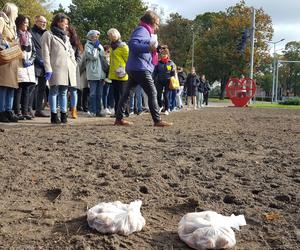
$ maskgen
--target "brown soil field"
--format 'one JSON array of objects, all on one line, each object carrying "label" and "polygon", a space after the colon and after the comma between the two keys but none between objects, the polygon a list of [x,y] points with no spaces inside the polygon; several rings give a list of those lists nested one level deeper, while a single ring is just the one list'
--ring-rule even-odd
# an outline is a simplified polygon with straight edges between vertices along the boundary
[{"label": "brown soil field", "polygon": [[[49,119],[28,121],[17,124],[0,124],[0,188],[1,192],[0,213],[0,249],[82,249],[86,250],[99,249],[175,249],[186,250],[190,248],[180,240],[177,231],[178,224],[183,215],[189,212],[212,210],[227,216],[244,214],[247,222],[239,231],[235,231],[237,243],[235,249],[300,249],[300,110],[285,109],[221,108],[205,108],[201,110],[176,112],[162,118],[174,122],[173,128],[154,128],[149,114],[129,118],[134,122],[134,126],[126,127],[113,126],[113,118],[81,118],[66,125],[51,126]],[[147,223],[142,231],[128,236],[114,235],[102,235],[95,230],[89,228],[86,219],[86,209],[99,203],[119,200],[128,203],[137,199],[143,200],[141,211]]]}]

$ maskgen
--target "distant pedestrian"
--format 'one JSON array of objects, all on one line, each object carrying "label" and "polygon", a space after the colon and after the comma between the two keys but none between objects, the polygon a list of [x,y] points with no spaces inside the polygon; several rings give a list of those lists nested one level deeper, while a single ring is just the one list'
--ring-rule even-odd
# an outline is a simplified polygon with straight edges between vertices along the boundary
[{"label": "distant pedestrian", "polygon": [[209,82],[206,80],[205,79],[204,86],[204,90],[203,94],[204,102],[206,106],[208,105],[208,101],[209,93],[211,89]]},{"label": "distant pedestrian", "polygon": [[183,103],[182,99],[184,90],[184,88],[186,81],[187,76],[185,72],[184,72],[182,67],[177,67],[177,72],[180,85],[180,87],[177,93],[177,106],[179,109],[183,108]]},{"label": "distant pedestrian", "polygon": [[192,67],[191,72],[188,74],[186,82],[187,98],[187,104],[189,109],[193,104],[194,109],[197,109],[196,100],[197,89],[200,83],[200,81],[198,75],[197,75],[194,67]]}]

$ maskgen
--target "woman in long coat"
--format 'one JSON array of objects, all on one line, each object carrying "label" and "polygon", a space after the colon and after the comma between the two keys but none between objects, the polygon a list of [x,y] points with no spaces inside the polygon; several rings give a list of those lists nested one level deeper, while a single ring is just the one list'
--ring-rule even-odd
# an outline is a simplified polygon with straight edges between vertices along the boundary
[{"label": "woman in long coat", "polygon": [[[17,122],[18,118],[14,115],[12,111],[14,95],[14,90],[19,87],[17,77],[17,73],[20,60],[16,59],[9,63],[0,66],[0,122]],[[17,36],[15,26],[15,21],[18,15],[18,9],[16,5],[12,3],[6,3],[0,13],[0,45],[2,49],[10,46],[14,43],[16,43]]]},{"label": "woman in long coat", "polygon": [[[73,49],[66,32],[70,21],[69,17],[62,13],[58,13],[53,19],[50,30],[45,32],[42,37],[42,53],[44,61],[45,71],[45,77],[49,82],[50,87],[49,96],[49,101],[51,112],[51,123],[57,124],[58,122],[67,123],[67,94],[68,86],[75,87],[77,86],[76,75],[76,63]],[[57,95],[59,98],[59,103],[61,114],[60,119],[58,118],[57,111]]]}]

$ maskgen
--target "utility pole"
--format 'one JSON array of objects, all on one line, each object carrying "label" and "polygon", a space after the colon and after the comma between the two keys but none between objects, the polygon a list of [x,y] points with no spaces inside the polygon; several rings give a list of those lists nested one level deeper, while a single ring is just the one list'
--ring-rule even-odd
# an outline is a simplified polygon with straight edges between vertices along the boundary
[{"label": "utility pole", "polygon": [[[275,98],[274,97],[275,90],[276,78],[276,57],[277,59],[276,54],[276,44],[280,42],[285,40],[286,39],[281,39],[281,40],[274,42],[276,41],[270,41],[267,43],[272,43],[274,47],[273,60],[273,64],[272,73],[273,77],[272,86],[272,95],[271,102],[273,103]],[[277,90],[276,92],[276,97],[277,95]]]},{"label": "utility pole", "polygon": [[195,34],[193,26],[192,29],[192,67],[194,67],[194,51],[195,47],[194,49],[195,45]]},{"label": "utility pole", "polygon": [[272,96],[271,100],[272,104],[274,102],[274,98],[275,84],[275,80],[276,64],[276,57],[275,55],[276,51],[275,53],[276,48],[276,44],[274,41],[274,46],[273,61],[273,69],[272,76],[273,74],[272,89]]},{"label": "utility pole", "polygon": [[279,70],[278,69],[279,63],[277,59],[276,66],[276,76],[275,87],[276,85],[275,90],[275,102],[279,101],[278,100],[278,72]]},{"label": "utility pole", "polygon": [[250,78],[253,79],[253,74],[254,58],[254,46],[255,30],[255,10],[253,6],[252,9],[252,19],[251,36],[250,40],[251,42],[251,48],[250,65]]}]

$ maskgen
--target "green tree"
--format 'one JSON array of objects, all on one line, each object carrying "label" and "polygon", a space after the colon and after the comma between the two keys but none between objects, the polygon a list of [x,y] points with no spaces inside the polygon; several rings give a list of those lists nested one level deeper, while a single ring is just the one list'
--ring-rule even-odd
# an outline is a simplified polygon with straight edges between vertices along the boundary
[{"label": "green tree", "polygon": [[177,13],[171,14],[169,19],[167,20],[166,24],[161,25],[158,35],[160,44],[167,44],[169,48],[172,59],[176,64],[184,67],[187,66],[187,63],[191,57],[191,46],[192,40],[191,31],[192,21],[182,17],[182,16]]},{"label": "green tree", "polygon": [[59,4],[58,8],[54,10],[53,11],[53,15],[57,14],[58,13],[67,13],[68,11],[64,8],[62,4]]},{"label": "green tree", "polygon": [[[284,91],[288,90],[289,92],[293,92],[295,96],[296,95],[300,95],[300,63],[288,63],[282,65],[279,70],[280,76],[280,83]],[[286,44],[284,53],[283,54],[283,58],[284,60],[293,61],[300,61],[300,42],[294,41],[293,41]]]},{"label": "green tree", "polygon": [[33,23],[35,15],[41,15],[45,16],[47,20],[51,20],[52,18],[52,13],[49,11],[52,5],[52,1],[35,0],[31,1],[25,0],[16,0],[12,1],[6,0],[0,0],[0,5],[1,9],[5,3],[8,2],[12,2],[18,6],[19,10],[19,14],[27,15],[31,18],[31,23]]},{"label": "green tree", "polygon": [[[249,28],[251,24],[251,8],[246,6],[245,2],[241,0],[241,2],[232,7],[228,8],[226,12],[222,12],[197,16],[195,22],[200,28],[200,34],[198,37],[197,45],[195,50],[198,56],[195,59],[195,63],[200,71],[206,74],[208,79],[212,81],[216,79],[221,79],[222,87],[222,92],[220,98],[224,98],[224,92],[226,83],[230,76],[235,76],[239,77],[242,74],[249,76],[250,49],[250,45],[249,41],[244,54],[237,53],[237,43],[240,39],[241,33],[245,28]],[[256,10],[256,29],[257,27],[254,60],[254,70],[257,71],[260,69],[260,65],[264,64],[269,60],[268,47],[266,40],[270,40],[273,32],[271,19],[262,9]]]},{"label": "green tree", "polygon": [[113,0],[115,1],[107,0],[98,1],[96,0],[88,0],[84,1],[80,0],[73,0],[71,5],[69,7],[70,11],[67,13],[70,17],[73,25],[77,28],[77,31],[82,38],[84,38],[87,32],[92,29],[98,29],[101,33],[102,39],[106,44],[108,41],[106,35],[107,30],[111,28],[115,28],[119,30],[122,36],[122,40],[128,40],[133,29],[138,25],[140,17],[144,14],[145,10],[147,9],[144,3],[140,0]]}]

